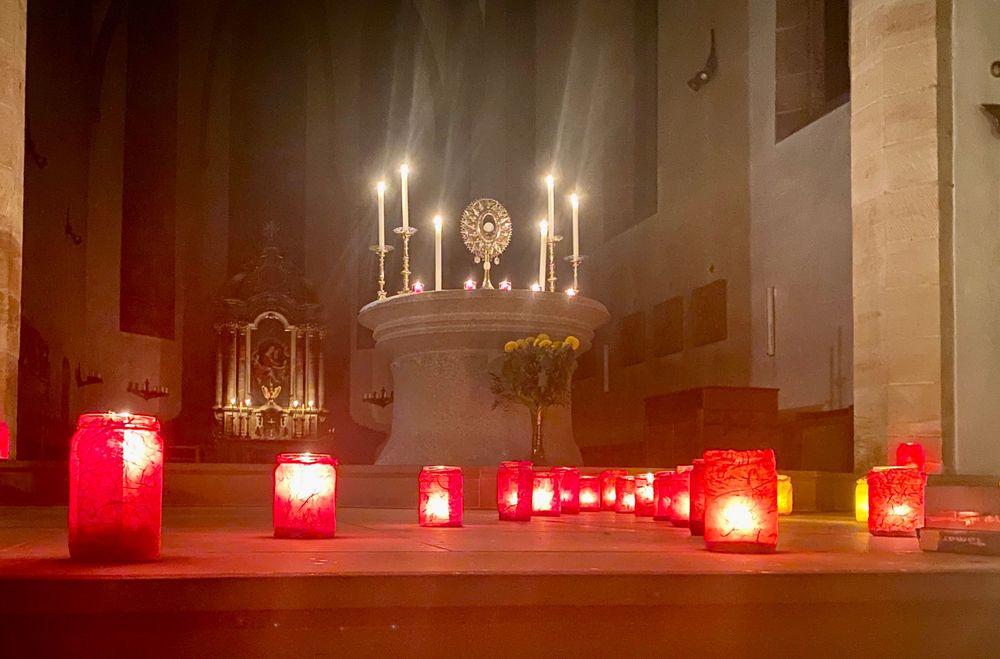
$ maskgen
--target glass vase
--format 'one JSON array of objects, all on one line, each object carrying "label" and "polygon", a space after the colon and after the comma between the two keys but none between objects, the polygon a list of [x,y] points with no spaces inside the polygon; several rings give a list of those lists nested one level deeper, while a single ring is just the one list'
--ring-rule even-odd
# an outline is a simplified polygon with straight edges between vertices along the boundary
[{"label": "glass vase", "polygon": [[542,406],[531,410],[532,433],[531,454],[531,459],[534,464],[546,464],[543,440],[544,415],[545,410]]}]

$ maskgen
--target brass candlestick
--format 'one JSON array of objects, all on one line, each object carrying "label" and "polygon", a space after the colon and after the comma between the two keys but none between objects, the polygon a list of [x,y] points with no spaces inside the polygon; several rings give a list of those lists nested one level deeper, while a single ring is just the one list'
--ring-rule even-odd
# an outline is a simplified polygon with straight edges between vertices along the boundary
[{"label": "brass candlestick", "polygon": [[569,255],[563,259],[571,264],[573,272],[573,290],[579,294],[578,275],[578,270],[579,264],[583,261],[585,257],[581,255],[575,256]]},{"label": "brass candlestick", "polygon": [[403,286],[399,293],[401,294],[410,292],[410,284],[409,279],[411,273],[409,267],[409,240],[418,230],[411,226],[406,228],[400,227],[394,229],[394,233],[401,235],[403,240],[403,257],[402,255],[403,266],[401,272],[403,280]]},{"label": "brass candlestick", "polygon": [[377,299],[382,300],[386,299],[387,295],[385,289],[385,259],[387,254],[395,249],[391,246],[386,245],[382,247],[378,245],[374,245],[368,248],[378,256],[379,272],[378,279],[379,289]]},{"label": "brass candlestick", "polygon": [[555,292],[556,279],[555,268],[555,243],[562,240],[562,236],[558,235],[550,236],[547,241],[548,257],[548,276],[549,292]]}]

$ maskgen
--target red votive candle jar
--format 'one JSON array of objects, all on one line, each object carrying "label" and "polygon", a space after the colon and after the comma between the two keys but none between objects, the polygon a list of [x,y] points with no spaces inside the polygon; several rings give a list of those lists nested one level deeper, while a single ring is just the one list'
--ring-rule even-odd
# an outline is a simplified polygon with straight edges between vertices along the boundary
[{"label": "red votive candle jar", "polygon": [[653,519],[657,521],[670,521],[670,498],[669,494],[670,484],[675,474],[675,470],[665,470],[654,473],[654,488],[655,506]]},{"label": "red votive candle jar", "polygon": [[746,553],[762,553],[775,551],[778,537],[777,476],[774,453],[771,449],[742,451],[734,450],[712,450],[704,452],[705,468],[705,525],[704,534],[706,546],[710,551]]},{"label": "red votive candle jar", "polygon": [[611,469],[602,471],[600,475],[601,485],[601,510],[607,510],[611,511],[615,510],[616,488],[616,479],[620,476],[627,475],[627,471],[623,469]]},{"label": "red votive candle jar", "polygon": [[674,526],[686,528],[689,526],[690,508],[690,473],[693,469],[693,465],[679,465],[676,469],[673,478],[669,481],[668,494],[670,501],[670,521]]},{"label": "red votive candle jar", "polygon": [[927,475],[914,467],[893,466],[893,467],[874,467],[867,475],[869,508],[868,522],[869,532],[876,536],[913,536],[924,524],[924,500]]},{"label": "red votive candle jar", "polygon": [[635,476],[635,513],[637,517],[651,517],[654,515],[656,502],[655,498],[654,481],[654,473],[640,474]]},{"label": "red votive candle jar", "polygon": [[616,477],[616,486],[615,513],[631,514],[635,512],[635,477],[628,475]]},{"label": "red votive candle jar", "polygon": [[418,479],[419,494],[418,503],[418,521],[421,527],[461,527],[463,516],[463,476],[460,468],[452,466],[426,466],[421,469]]},{"label": "red votive candle jar", "polygon": [[924,447],[919,442],[905,442],[898,445],[896,451],[896,466],[902,466],[913,467],[922,472],[926,472],[926,455]]},{"label": "red votive candle jar", "polygon": [[692,469],[690,473],[690,507],[689,528],[691,536],[704,536],[705,507],[704,484],[704,459],[697,458],[692,461]]},{"label": "red votive candle jar", "polygon": [[560,516],[561,506],[560,476],[553,471],[538,471],[533,474],[532,509],[533,515],[544,516]]},{"label": "red votive candle jar", "polygon": [[560,479],[559,483],[560,487],[561,503],[560,508],[562,514],[578,514],[580,511],[580,478],[579,469],[575,467],[555,467],[552,471],[556,473]]},{"label": "red votive candle jar", "polygon": [[153,416],[108,413],[81,415],[71,442],[69,461],[69,549],[71,557],[79,560],[112,562],[153,560],[159,557],[161,537],[163,448],[159,421]]},{"label": "red votive candle jar", "polygon": [[276,458],[273,482],[273,525],[275,538],[334,538],[336,527],[336,460],[329,455],[306,453],[281,453]]},{"label": "red votive candle jar", "polygon": [[497,506],[500,520],[507,521],[530,521],[532,508],[532,500],[531,495],[533,483],[532,463],[528,461],[506,461],[499,464],[497,475]]},{"label": "red votive candle jar", "polygon": [[579,479],[580,490],[579,493],[579,503],[581,512],[597,512],[601,510],[601,483],[599,475],[581,475]]}]

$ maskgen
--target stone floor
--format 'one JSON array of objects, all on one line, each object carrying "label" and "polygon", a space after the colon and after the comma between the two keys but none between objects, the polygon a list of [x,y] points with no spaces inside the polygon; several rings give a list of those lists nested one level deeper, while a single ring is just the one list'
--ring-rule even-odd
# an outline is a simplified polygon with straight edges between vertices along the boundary
[{"label": "stone floor", "polygon": [[[63,508],[0,507],[0,634],[39,628],[60,631],[30,636],[31,647],[66,652],[76,643],[101,643],[103,638],[129,638],[144,626],[163,651],[175,656],[195,642],[218,655],[295,652],[409,655],[428,648],[443,656],[493,656],[485,642],[504,640],[504,630],[522,630],[507,642],[521,656],[570,653],[608,642],[638,651],[669,638],[672,648],[694,655],[754,656],[741,639],[768,634],[767,655],[780,649],[817,655],[849,650],[855,656],[877,656],[884,641],[910,654],[947,652],[952,656],[974,656],[1000,639],[1000,558],[921,553],[914,539],[873,538],[848,516],[796,515],[782,519],[778,553],[759,556],[711,554],[682,528],[608,512],[503,524],[489,511],[467,511],[463,529],[418,528],[413,510],[345,509],[338,514],[338,538],[318,541],[272,539],[268,510],[253,508],[166,508],[162,560],[149,564],[92,566],[68,561]],[[546,641],[558,643],[553,653],[542,652]],[[457,644],[440,646],[440,633]]]}]

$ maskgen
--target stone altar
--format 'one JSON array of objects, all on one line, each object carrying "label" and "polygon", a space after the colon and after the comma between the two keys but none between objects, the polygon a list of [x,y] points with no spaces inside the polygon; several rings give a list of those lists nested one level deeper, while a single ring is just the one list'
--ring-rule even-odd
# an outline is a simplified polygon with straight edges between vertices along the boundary
[{"label": "stone altar", "polygon": [[[359,323],[373,330],[377,349],[388,352],[394,389],[391,432],[376,464],[429,464],[490,465],[506,459],[527,459],[530,454],[531,427],[528,410],[522,406],[494,407],[489,375],[501,356],[505,341],[544,332],[557,339],[572,334],[581,340],[580,355],[591,347],[595,330],[610,319],[606,307],[593,299],[551,292],[480,290],[437,291],[402,295],[370,303],[359,312]],[[551,408],[545,424],[545,452],[553,464],[580,464],[582,456],[573,438],[570,408]]]}]

